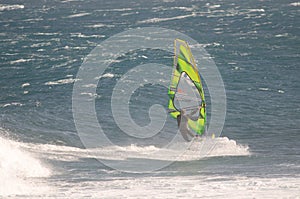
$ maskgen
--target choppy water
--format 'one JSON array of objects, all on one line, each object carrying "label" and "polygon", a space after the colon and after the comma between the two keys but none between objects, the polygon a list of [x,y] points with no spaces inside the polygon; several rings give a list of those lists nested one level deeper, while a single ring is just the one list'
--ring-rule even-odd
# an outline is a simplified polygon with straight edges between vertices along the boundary
[{"label": "choppy water", "polygon": [[[299,1],[251,1],[247,2],[219,0],[215,2],[203,1],[107,1],[30,1],[1,1],[0,7],[1,39],[0,86],[0,128],[0,198],[108,198],[180,198],[206,197],[219,198],[297,198],[300,191],[299,95],[299,44]],[[97,94],[95,103],[98,120],[107,136],[120,145],[92,150],[95,154],[83,147],[76,130],[72,113],[72,91],[78,70],[86,56],[101,42],[120,32],[135,28],[148,26],[165,28],[178,31],[191,37],[203,46],[216,63],[224,81],[227,98],[227,112],[225,124],[221,137],[214,140],[214,148],[204,158],[192,149],[180,157],[164,156],[151,157],[154,151],[161,150],[162,143],[147,141],[147,143],[124,135],[112,118],[110,103],[112,88],[128,70],[137,65],[154,61],[171,67],[172,55],[166,52],[143,49],[135,52],[128,53],[107,69],[97,85]],[[132,95],[131,115],[137,124],[142,126],[149,124],[148,108],[153,104],[167,105],[166,89],[160,86],[142,88]],[[176,158],[176,162],[160,170],[145,174],[125,173],[108,167],[98,162],[95,158],[119,161],[129,158],[156,159],[162,161],[170,161]],[[172,137],[169,127],[176,124],[174,120],[168,120],[164,133],[155,138],[165,141]]]}]

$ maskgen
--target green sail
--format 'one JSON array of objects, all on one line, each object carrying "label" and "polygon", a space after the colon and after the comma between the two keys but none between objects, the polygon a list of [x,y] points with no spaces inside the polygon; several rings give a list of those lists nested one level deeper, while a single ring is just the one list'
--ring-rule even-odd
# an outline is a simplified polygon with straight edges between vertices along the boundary
[{"label": "green sail", "polygon": [[176,119],[182,109],[189,113],[189,111],[193,111],[192,115],[188,120],[189,128],[193,130],[197,134],[201,135],[205,132],[206,122],[206,112],[205,99],[202,85],[199,73],[192,54],[190,49],[188,45],[185,41],[178,39],[174,40],[174,66],[171,78],[170,86],[168,91],[169,99],[168,108],[171,116]]}]

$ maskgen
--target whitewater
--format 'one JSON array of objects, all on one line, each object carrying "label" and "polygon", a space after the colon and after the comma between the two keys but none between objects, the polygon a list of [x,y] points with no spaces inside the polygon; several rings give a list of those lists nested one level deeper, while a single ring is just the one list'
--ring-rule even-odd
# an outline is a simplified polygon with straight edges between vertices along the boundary
[{"label": "whitewater", "polygon": [[[296,178],[287,177],[281,178],[275,178],[248,177],[236,175],[231,176],[217,175],[208,175],[204,173],[199,175],[189,175],[179,163],[173,163],[179,165],[168,171],[161,170],[150,174],[140,174],[136,176],[129,174],[123,175],[121,171],[114,170],[100,169],[104,176],[95,174],[91,179],[86,178],[85,173],[88,169],[84,172],[78,173],[75,181],[68,181],[67,177],[63,173],[74,172],[74,168],[68,171],[68,168],[55,169],[55,167],[48,162],[54,161],[59,162],[67,162],[87,164],[91,161],[86,159],[102,158],[118,160],[126,158],[136,158],[148,156],[154,151],[161,150],[153,146],[140,147],[135,145],[131,145],[126,147],[114,147],[90,150],[73,147],[61,146],[45,144],[37,144],[17,142],[7,138],[0,137],[1,144],[0,163],[0,175],[2,182],[0,189],[0,194],[1,198],[63,198],[67,197],[78,198],[119,198],[117,197],[130,198],[142,197],[151,198],[159,198],[172,196],[172,198],[181,198],[204,197],[223,198],[225,195],[231,198],[244,198],[240,196],[261,197],[268,198],[272,195],[275,188],[278,197],[283,197],[298,198],[296,192],[300,185],[300,181]],[[200,157],[196,155],[194,150],[190,149],[177,161],[182,162],[189,168],[189,161],[194,161],[207,159],[212,157],[239,156],[250,156],[249,147],[236,144],[236,142],[225,137],[222,138],[216,138],[215,142],[220,143],[205,157]],[[186,175],[178,175],[176,167],[182,172]],[[167,159],[171,157],[154,157],[152,158]],[[201,161],[198,163],[201,167]],[[160,190],[158,194],[157,189]]]}]

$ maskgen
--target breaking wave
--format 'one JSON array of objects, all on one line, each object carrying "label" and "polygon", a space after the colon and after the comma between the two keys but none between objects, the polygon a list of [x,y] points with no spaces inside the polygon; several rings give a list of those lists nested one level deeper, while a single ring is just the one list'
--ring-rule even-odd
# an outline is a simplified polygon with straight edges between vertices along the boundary
[{"label": "breaking wave", "polygon": [[[51,170],[45,166],[43,164],[40,160],[35,157],[30,153],[21,148],[22,143],[17,142],[0,136],[0,177],[1,181],[0,192],[0,196],[22,195],[26,195],[28,194],[32,195],[41,194],[49,190],[49,187],[42,182],[41,183],[41,178],[48,178],[51,174]],[[2,129],[0,129],[0,134],[8,134]]]},{"label": "breaking wave", "polygon": [[160,148],[153,145],[145,146],[140,146],[133,144],[126,146],[118,146],[116,145],[105,147],[90,149],[82,149],[74,147],[50,145],[48,144],[29,144],[22,146],[28,148],[28,150],[39,150],[42,156],[52,159],[66,161],[76,161],[82,158],[91,158],[111,160],[124,160],[132,158],[138,158],[169,161],[185,161],[200,160],[204,158],[222,156],[247,156],[251,155],[248,146],[237,144],[236,141],[228,139],[226,136],[213,139],[204,139],[190,143],[178,142],[178,150],[187,149],[182,152],[180,156],[175,154],[180,154],[174,149]]}]

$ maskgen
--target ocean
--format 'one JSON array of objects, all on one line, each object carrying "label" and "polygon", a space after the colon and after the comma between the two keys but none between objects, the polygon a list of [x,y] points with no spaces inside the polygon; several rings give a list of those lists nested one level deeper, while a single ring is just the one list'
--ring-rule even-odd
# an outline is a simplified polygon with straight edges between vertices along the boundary
[{"label": "ocean", "polygon": [[[299,15],[300,2],[293,0],[256,0],[250,1],[220,0],[216,1],[200,0],[125,1],[79,0],[2,0],[0,4],[1,41],[0,88],[0,198],[242,198],[300,198],[300,109],[299,70],[300,54]],[[205,138],[190,144],[178,139],[177,122],[167,114],[168,98],[168,88],[173,65],[172,41],[178,36],[188,40],[202,76],[207,103],[208,131],[215,125],[220,127],[215,139]],[[225,95],[216,95],[215,88],[221,88]],[[204,76],[214,69],[212,76]],[[199,49],[203,54],[196,56]]]}]

